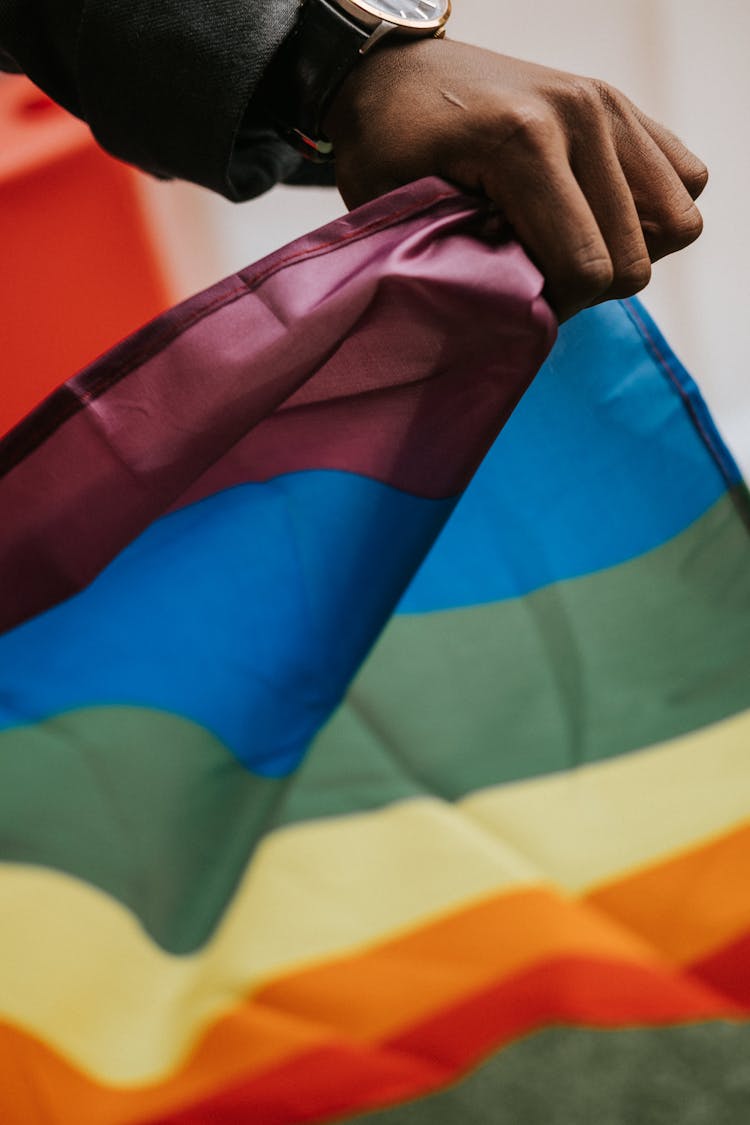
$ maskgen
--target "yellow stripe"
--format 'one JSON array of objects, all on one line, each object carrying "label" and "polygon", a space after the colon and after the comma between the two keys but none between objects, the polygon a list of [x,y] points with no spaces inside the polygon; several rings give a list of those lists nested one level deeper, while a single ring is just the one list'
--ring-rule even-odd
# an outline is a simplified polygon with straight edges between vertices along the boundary
[{"label": "yellow stripe", "polygon": [[675,854],[745,822],[750,814],[750,711],[681,738],[649,749],[561,774],[486,789],[469,795],[461,803],[462,810],[490,833],[501,838],[553,882],[571,892],[583,892]]},{"label": "yellow stripe", "polygon": [[262,982],[288,969],[345,952],[484,895],[534,881],[534,872],[505,847],[471,824],[453,806],[426,799],[398,805],[376,813],[295,827],[270,838],[258,852],[211,942],[198,953],[184,958],[163,952],[145,935],[134,916],[111,897],[73,878],[41,868],[10,865],[0,866],[0,965],[0,1015],[25,1028],[101,1080],[122,1084],[152,1082],[178,1065],[206,1026]]},{"label": "yellow stripe", "polygon": [[126,908],[94,888],[54,871],[17,865],[0,866],[0,964],[0,1015],[44,1040],[97,1079],[123,1085],[155,1081],[179,1065],[205,1028],[260,984],[289,970],[351,952],[497,893],[551,881],[578,892],[734,828],[748,813],[750,712],[674,742],[560,777],[554,776],[474,794],[455,806],[428,798],[403,802],[379,811],[290,826],[270,836],[258,852],[211,942],[196,955],[181,958],[158,950]]}]

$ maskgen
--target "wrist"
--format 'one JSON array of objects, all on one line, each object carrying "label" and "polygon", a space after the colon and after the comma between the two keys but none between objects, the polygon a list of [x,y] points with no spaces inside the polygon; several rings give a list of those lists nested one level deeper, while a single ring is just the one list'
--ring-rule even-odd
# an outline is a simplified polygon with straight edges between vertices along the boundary
[{"label": "wrist", "polygon": [[419,42],[442,35],[450,12],[450,0],[306,0],[300,7],[297,23],[267,70],[260,92],[261,103],[282,134],[305,155],[314,159],[332,155],[326,128],[334,101],[341,103],[339,93],[350,77],[359,75],[364,70],[375,74],[371,61],[396,49],[400,52]]},{"label": "wrist", "polygon": [[[443,48],[446,40],[434,38],[408,42],[385,43],[363,58],[345,79],[331,100],[322,121],[322,129],[337,151],[355,138],[360,138],[372,131],[376,121],[386,122],[399,120],[409,115],[408,98],[405,94],[406,84],[414,81],[415,75],[426,73],[436,52]],[[410,130],[414,136],[419,126],[419,122],[410,117]]]}]

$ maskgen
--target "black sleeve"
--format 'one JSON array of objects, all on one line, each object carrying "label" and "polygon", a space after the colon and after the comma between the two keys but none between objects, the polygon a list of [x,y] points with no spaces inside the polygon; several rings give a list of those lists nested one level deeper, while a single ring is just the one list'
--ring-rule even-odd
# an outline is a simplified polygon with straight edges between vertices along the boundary
[{"label": "black sleeve", "polygon": [[100,145],[113,154],[159,176],[188,179],[236,200],[257,196],[281,180],[331,182],[327,176],[301,168],[301,158],[280,138],[253,102],[253,94],[268,63],[295,21],[299,0],[0,0],[0,68],[21,70],[54,99],[88,123]]}]

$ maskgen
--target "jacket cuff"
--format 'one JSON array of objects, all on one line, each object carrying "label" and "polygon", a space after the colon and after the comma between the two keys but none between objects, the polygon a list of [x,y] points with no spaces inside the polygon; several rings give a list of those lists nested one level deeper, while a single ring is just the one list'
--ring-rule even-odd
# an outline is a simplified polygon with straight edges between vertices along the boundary
[{"label": "jacket cuff", "polygon": [[254,91],[268,63],[295,22],[299,0],[273,0],[263,3],[240,0],[121,0],[88,0],[81,21],[78,57],[78,80],[83,113],[99,143],[114,155],[160,176],[187,179],[238,201],[258,195],[283,179],[296,177],[300,160],[267,122],[248,111]]}]

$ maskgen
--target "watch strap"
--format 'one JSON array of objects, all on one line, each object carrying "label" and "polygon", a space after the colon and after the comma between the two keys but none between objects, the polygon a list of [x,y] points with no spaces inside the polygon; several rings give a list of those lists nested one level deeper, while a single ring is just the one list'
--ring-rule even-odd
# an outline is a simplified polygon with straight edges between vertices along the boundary
[{"label": "watch strap", "polygon": [[324,0],[305,0],[295,27],[280,48],[267,70],[257,95],[284,137],[310,159],[323,161],[332,159],[332,147],[323,135],[321,123],[335,94],[360,57],[360,52],[372,35],[372,29],[362,27],[340,10]]}]

